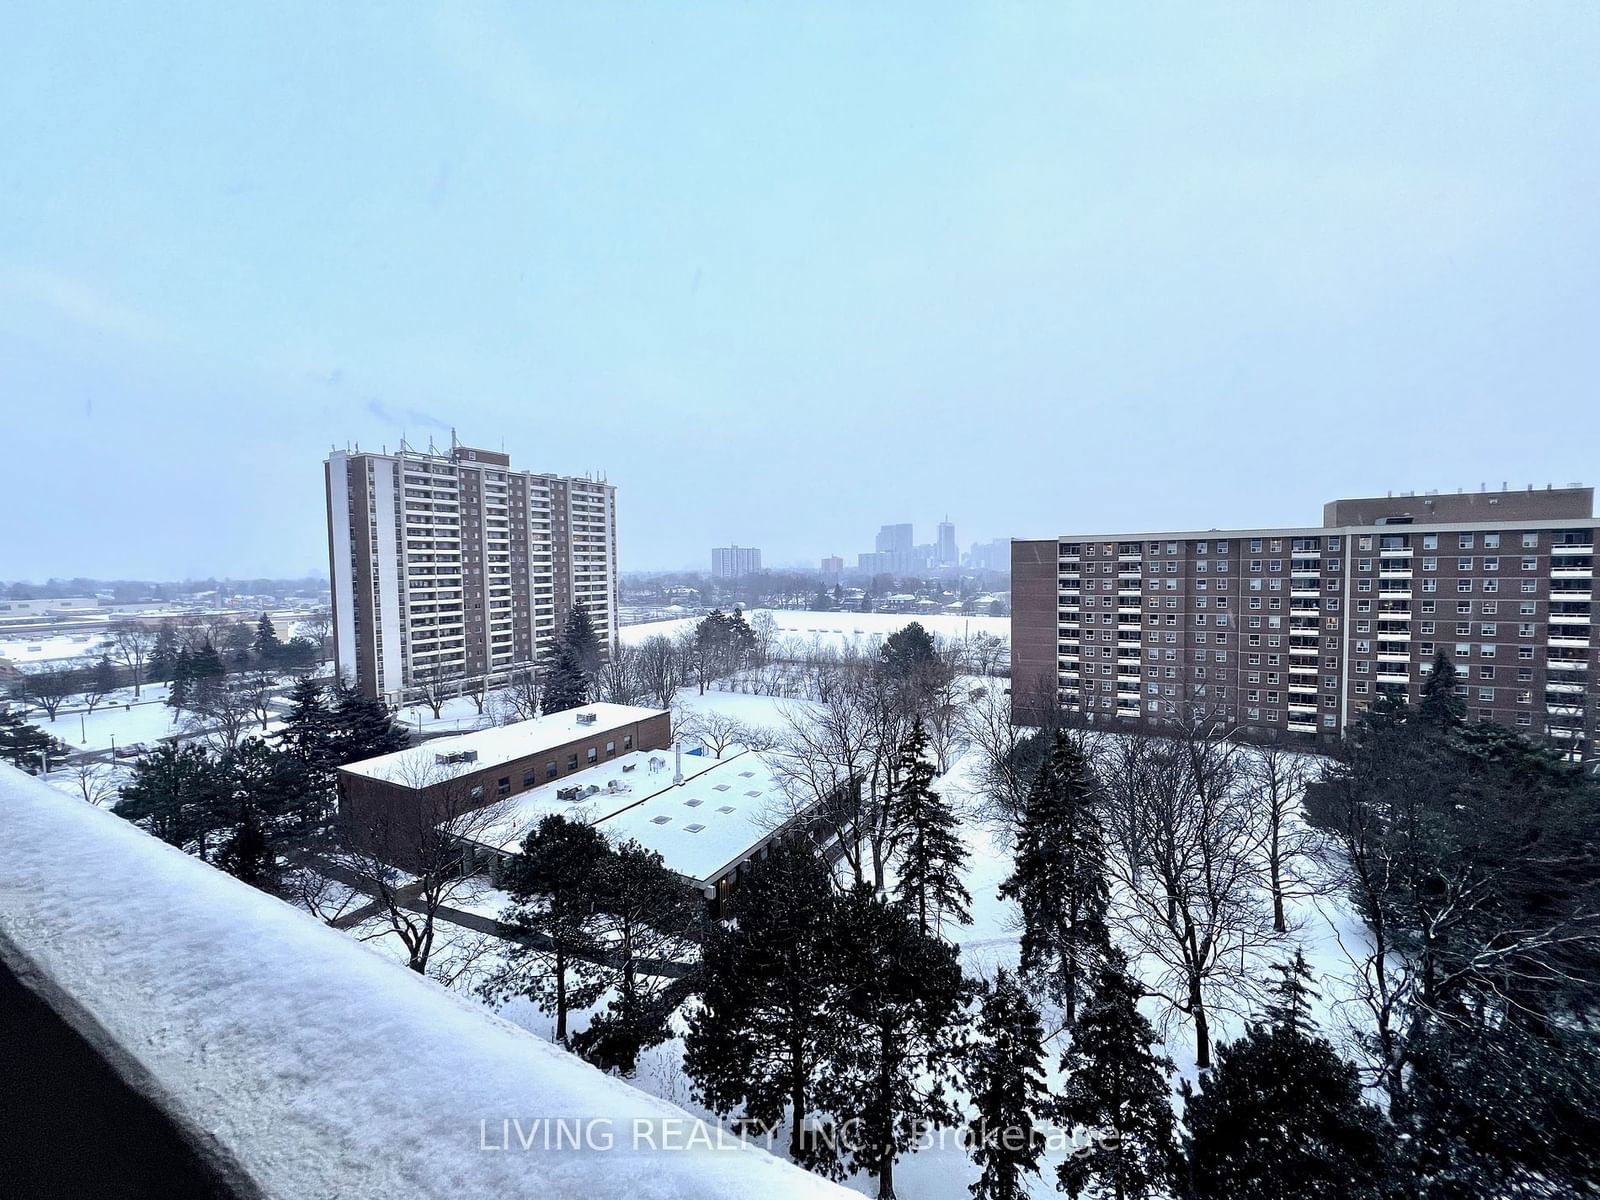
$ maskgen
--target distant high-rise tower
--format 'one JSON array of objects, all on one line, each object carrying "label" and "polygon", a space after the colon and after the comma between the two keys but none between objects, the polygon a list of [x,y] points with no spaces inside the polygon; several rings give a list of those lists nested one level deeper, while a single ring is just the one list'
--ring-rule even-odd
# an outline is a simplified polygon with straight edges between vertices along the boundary
[{"label": "distant high-rise tower", "polygon": [[415,696],[420,684],[438,680],[496,684],[541,663],[572,607],[582,604],[590,615],[602,650],[615,644],[617,583],[615,488],[603,481],[511,470],[507,454],[452,445],[448,453],[333,452],[325,462],[336,661],[339,671],[365,694],[396,702]]},{"label": "distant high-rise tower", "polygon": [[758,573],[761,569],[761,551],[757,548],[735,546],[712,548],[712,574],[714,578],[725,579],[735,579]]},{"label": "distant high-rise tower", "polygon": [[876,538],[875,549],[878,553],[908,554],[912,551],[914,543],[913,526],[908,523],[903,524],[887,524],[882,526]]},{"label": "distant high-rise tower", "polygon": [[936,546],[937,566],[959,566],[959,553],[957,549],[955,527],[947,518],[938,524]]},{"label": "distant high-rise tower", "polygon": [[837,584],[842,576],[844,567],[843,558],[836,556],[829,556],[821,559],[820,572],[823,582]]}]

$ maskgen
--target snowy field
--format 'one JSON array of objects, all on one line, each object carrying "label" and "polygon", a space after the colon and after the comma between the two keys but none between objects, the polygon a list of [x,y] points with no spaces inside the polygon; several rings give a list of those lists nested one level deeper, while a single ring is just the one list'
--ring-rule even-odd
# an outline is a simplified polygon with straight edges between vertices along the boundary
[{"label": "snowy field", "polygon": [[[753,620],[760,614],[771,615],[779,638],[806,646],[813,644],[835,650],[850,646],[860,650],[872,650],[891,634],[913,621],[918,622],[936,636],[949,639],[964,639],[986,634],[1001,638],[1009,644],[1010,620],[1006,617],[875,613],[822,612],[776,609],[756,609],[745,612],[746,620]],[[619,631],[623,644],[636,645],[655,635],[674,637],[695,626],[698,617],[625,626]]]}]

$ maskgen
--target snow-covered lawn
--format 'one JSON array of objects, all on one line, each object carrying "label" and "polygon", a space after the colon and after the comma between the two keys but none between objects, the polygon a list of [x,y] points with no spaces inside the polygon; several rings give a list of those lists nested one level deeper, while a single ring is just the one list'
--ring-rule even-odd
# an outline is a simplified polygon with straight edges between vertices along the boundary
[{"label": "snow-covered lawn", "polygon": [[[755,609],[744,614],[749,621],[762,614],[771,615],[778,637],[807,645],[815,644],[836,650],[847,646],[867,650],[911,622],[919,622],[931,633],[943,638],[962,639],[988,634],[1009,641],[1010,619],[1005,617],[879,613],[823,612],[776,609]],[[698,617],[625,626],[619,631],[623,644],[636,645],[655,635],[674,637],[695,625]]]},{"label": "snow-covered lawn", "polygon": [[31,712],[27,719],[47,732],[65,742],[75,751],[108,749],[111,745],[124,746],[137,742],[153,743],[159,738],[180,732],[179,724],[174,721],[174,711],[163,702],[166,690],[164,685],[160,687],[145,687],[142,701],[134,703],[129,696],[126,702],[99,706],[93,713],[61,713],[53,723],[38,711]]}]

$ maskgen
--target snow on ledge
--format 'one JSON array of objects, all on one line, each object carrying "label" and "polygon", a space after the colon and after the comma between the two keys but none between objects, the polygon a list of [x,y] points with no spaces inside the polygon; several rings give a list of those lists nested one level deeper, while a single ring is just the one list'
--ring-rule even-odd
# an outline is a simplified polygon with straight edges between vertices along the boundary
[{"label": "snow on ledge", "polygon": [[[857,1197],[843,1189],[750,1146],[706,1147],[718,1132],[368,949],[310,917],[160,842],[121,820],[0,764],[0,928],[46,976],[85,1008],[199,1127],[212,1132],[270,1197],[601,1197]],[[611,1138],[614,1149],[544,1149],[558,1121],[583,1132],[592,1148]]]}]

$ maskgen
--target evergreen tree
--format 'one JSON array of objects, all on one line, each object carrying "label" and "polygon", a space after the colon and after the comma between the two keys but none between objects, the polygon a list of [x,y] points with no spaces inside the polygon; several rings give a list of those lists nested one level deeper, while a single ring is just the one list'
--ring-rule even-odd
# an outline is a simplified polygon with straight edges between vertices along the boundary
[{"label": "evergreen tree", "polygon": [[981,1170],[980,1178],[969,1187],[976,1200],[1025,1200],[1030,1193],[1024,1177],[1036,1174],[1045,1139],[1036,1124],[1048,1110],[1049,1098],[1043,1071],[1043,1031],[1039,1015],[1011,974],[1001,967],[992,986],[984,990],[976,1040],[968,1052],[964,1075],[975,1114],[967,1129],[969,1152]]},{"label": "evergreen tree", "polygon": [[602,1069],[632,1073],[640,1052],[666,1039],[670,1033],[668,1023],[678,1001],[670,997],[665,980],[643,973],[641,960],[677,957],[692,948],[702,907],[680,878],[664,866],[660,855],[630,840],[601,860],[593,892],[600,915],[598,934],[610,951],[609,981],[612,998],[605,1011],[595,1016],[588,1027],[570,1040],[575,1051]]},{"label": "evergreen tree", "polygon": [[1194,1200],[1277,1200],[1281,1198],[1379,1200],[1388,1193],[1393,1146],[1386,1118],[1362,1099],[1358,1074],[1317,1031],[1309,1012],[1309,971],[1298,951],[1293,962],[1277,967],[1282,974],[1264,1024],[1253,1024],[1239,1041],[1217,1046],[1217,1065],[1205,1075],[1198,1095],[1184,1082],[1183,1191]]},{"label": "evergreen tree", "polygon": [[938,661],[937,649],[932,636],[920,622],[912,621],[889,635],[880,648],[880,659],[894,677],[904,679],[912,678]]},{"label": "evergreen tree", "polygon": [[71,750],[65,743],[42,730],[24,721],[21,714],[7,706],[0,706],[0,758],[31,774],[40,774],[46,760],[52,765],[62,762]]},{"label": "evergreen tree", "polygon": [[893,1165],[926,1129],[953,1125],[960,1119],[951,1092],[963,1049],[961,1017],[971,989],[963,978],[956,949],[938,938],[922,935],[906,911],[861,885],[842,898],[835,937],[845,1001],[839,1012],[840,1049],[824,1075],[819,1095],[828,1111],[854,1122],[855,1135],[843,1149],[847,1168],[867,1171],[877,1179],[879,1200],[894,1198]]},{"label": "evergreen tree", "polygon": [[278,884],[280,868],[276,852],[269,842],[253,804],[247,802],[241,806],[238,825],[224,843],[217,856],[217,866],[239,880],[263,891],[274,892]]},{"label": "evergreen tree", "polygon": [[592,1005],[603,993],[605,973],[594,961],[604,957],[596,903],[602,867],[611,850],[596,829],[553,813],[542,818],[537,828],[529,833],[501,884],[514,901],[500,916],[501,923],[546,948],[534,949],[526,941],[511,946],[503,966],[483,987],[484,994],[502,999],[526,994],[556,1019],[555,1039],[565,1046],[569,1042],[568,1019],[570,1011]]},{"label": "evergreen tree", "polygon": [[598,672],[601,659],[601,651],[593,624],[585,606],[579,602],[569,611],[561,636],[561,641],[569,650],[587,684],[592,683]]},{"label": "evergreen tree", "polygon": [[289,708],[281,728],[271,737],[281,750],[296,757],[304,768],[310,785],[325,794],[331,794],[333,783],[332,772],[337,754],[335,716],[327,701],[326,685],[306,675],[296,680],[288,695]]},{"label": "evergreen tree", "polygon": [[547,715],[580,707],[589,702],[590,680],[583,670],[581,660],[576,650],[564,639],[556,645],[548,670],[544,674],[540,699],[540,712]]},{"label": "evergreen tree", "polygon": [[1000,898],[1016,900],[1022,913],[1021,970],[1045,981],[1062,1006],[1069,1026],[1074,1023],[1094,966],[1110,945],[1106,919],[1109,902],[1104,835],[1094,803],[1094,792],[1087,763],[1066,734],[1057,732],[1050,756],[1042,763],[1026,799],[1015,841],[1013,873],[999,886]]},{"label": "evergreen tree", "polygon": [[1058,1118],[1068,1129],[1088,1131],[1094,1140],[1058,1166],[1058,1186],[1075,1200],[1094,1184],[1098,1194],[1121,1200],[1140,1200],[1160,1193],[1168,1180],[1172,1149],[1172,1112],[1167,1075],[1172,1063],[1151,1049],[1160,1043],[1154,1030],[1137,1008],[1141,991],[1127,972],[1125,958],[1113,949],[1104,956],[1097,973],[1094,992],[1072,1030],[1072,1045],[1061,1064],[1068,1079],[1055,1110]]},{"label": "evergreen tree", "polygon": [[181,712],[189,707],[193,675],[193,666],[187,647],[180,646],[172,662],[169,680],[170,684],[166,704],[176,712]]},{"label": "evergreen tree", "polygon": [[405,749],[410,743],[410,737],[405,728],[394,722],[393,711],[379,699],[367,696],[342,682],[337,683],[333,710],[331,746],[334,766],[340,766]]},{"label": "evergreen tree", "polygon": [[[97,703],[116,690],[120,682],[116,668],[107,655],[101,655],[92,670],[89,687],[85,693],[85,700],[92,696]],[[94,705],[90,704],[91,712]]]},{"label": "evergreen tree", "polygon": [[163,622],[157,629],[154,641],[146,661],[146,679],[151,682],[171,682],[179,648],[176,632],[169,623]]},{"label": "evergreen tree", "polygon": [[1439,729],[1450,729],[1464,724],[1466,711],[1465,702],[1457,686],[1457,673],[1453,661],[1444,650],[1440,648],[1435,657],[1432,668],[1422,684],[1418,713],[1425,723]]},{"label": "evergreen tree", "polygon": [[709,929],[699,972],[701,1005],[690,1019],[685,1045],[685,1066],[706,1105],[724,1116],[737,1107],[749,1119],[773,1128],[789,1112],[791,1159],[814,1170],[832,1172],[837,1164],[831,1145],[805,1137],[820,1067],[839,1053],[839,1027],[834,1012],[842,1000],[834,950],[838,897],[826,865],[809,850],[779,842],[742,882],[731,903],[731,924]]},{"label": "evergreen tree", "polygon": [[276,665],[282,657],[284,646],[267,614],[263,612],[258,622],[251,647],[257,661],[264,666]]},{"label": "evergreen tree", "polygon": [[208,636],[203,643],[201,649],[190,657],[186,703],[182,706],[194,712],[202,712],[207,710],[216,694],[224,685],[226,669],[216,648]]},{"label": "evergreen tree", "polygon": [[133,779],[121,789],[120,797],[112,812],[144,827],[153,835],[174,846],[197,853],[202,860],[208,860],[215,834],[230,825],[237,812],[219,763],[203,745],[193,743],[178,745],[165,741],[135,762]]},{"label": "evergreen tree", "polygon": [[306,831],[318,824],[326,812],[326,799],[313,788],[304,764],[295,754],[277,749],[260,737],[246,737],[221,756],[220,767],[238,810],[249,809],[268,840],[276,842]]},{"label": "evergreen tree", "polygon": [[968,854],[958,835],[959,823],[948,805],[932,787],[936,771],[927,756],[927,734],[920,718],[916,719],[900,750],[893,774],[896,782],[888,798],[891,825],[902,858],[894,896],[916,914],[920,930],[925,934],[938,928],[947,913],[962,924],[972,923],[969,908],[971,897],[960,879]]},{"label": "evergreen tree", "polygon": [[759,640],[755,632],[744,616],[742,609],[736,608],[728,618],[725,626],[727,643],[727,670],[732,671],[739,670],[749,664],[754,656]]}]

